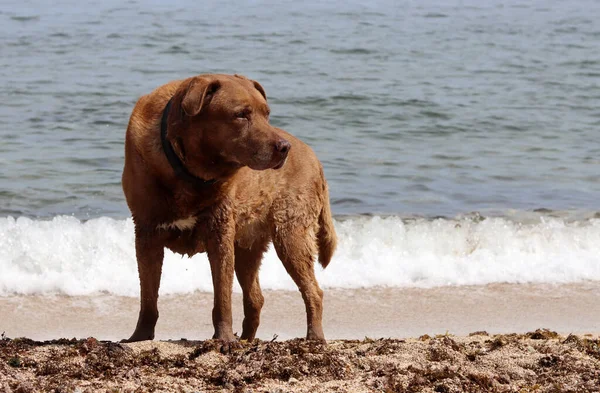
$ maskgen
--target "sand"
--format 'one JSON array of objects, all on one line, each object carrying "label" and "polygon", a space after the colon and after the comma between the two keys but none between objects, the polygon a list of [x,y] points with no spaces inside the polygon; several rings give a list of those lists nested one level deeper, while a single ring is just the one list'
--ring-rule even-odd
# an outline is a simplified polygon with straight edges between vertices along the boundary
[{"label": "sand", "polygon": [[61,340],[42,343],[24,339],[0,340],[0,389],[9,392],[201,392],[209,391],[240,392],[596,392],[600,390],[600,337],[561,336],[546,329],[522,335],[503,335],[489,336],[483,332],[467,337],[444,335],[405,340],[392,339],[332,341],[325,345],[298,339],[283,342],[255,341],[229,353],[221,353],[219,343],[212,340],[198,342],[184,341],[162,342],[158,341],[124,344],[98,341],[92,338],[85,340]]},{"label": "sand", "polygon": [[[297,292],[265,291],[266,301],[257,340],[231,353],[222,353],[219,343],[208,339],[212,335],[211,316],[212,293],[162,296],[159,305],[161,314],[157,328],[157,341],[118,345],[118,340],[129,336],[136,322],[138,299],[104,294],[83,297],[59,296],[13,296],[0,298],[0,330],[7,337],[30,337],[26,339],[0,339],[0,392],[105,392],[202,392],[206,391],[251,392],[600,392],[600,282],[574,285],[498,285],[425,289],[384,289],[326,290],[324,325],[328,346],[292,339],[305,335],[305,315],[301,297]],[[234,331],[240,328],[242,316],[241,295],[234,294]],[[70,338],[45,342],[31,340],[51,340],[60,337]],[[486,333],[468,335],[477,331]]]},{"label": "sand", "polygon": [[[560,285],[519,285],[499,284],[484,286],[419,289],[384,288],[343,290],[325,289],[324,329],[327,339],[361,339],[365,337],[378,338],[401,338],[450,333],[457,335],[466,335],[474,331],[485,330],[492,334],[531,331],[541,327],[549,328],[565,335],[569,334],[600,333],[600,283]],[[3,330],[9,337],[27,337],[37,340],[47,340],[62,337],[86,338],[92,336],[102,340],[117,341],[130,336],[135,326],[139,306],[137,298],[106,295],[73,297],[65,296],[22,296],[0,297],[0,334]],[[164,340],[186,338],[190,340],[203,340],[212,337],[211,309],[213,296],[208,292],[195,294],[162,296],[159,301],[160,318],[157,325],[156,339]],[[257,337],[268,341],[276,334],[281,340],[302,337],[306,334],[304,306],[299,292],[283,291],[265,291],[265,304]],[[242,308],[241,294],[233,294],[234,331],[241,332]]]}]

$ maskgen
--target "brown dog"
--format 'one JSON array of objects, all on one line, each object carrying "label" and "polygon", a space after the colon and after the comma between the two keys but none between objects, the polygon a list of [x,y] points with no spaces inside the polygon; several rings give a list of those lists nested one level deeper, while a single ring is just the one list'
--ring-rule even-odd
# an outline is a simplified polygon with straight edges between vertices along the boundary
[{"label": "brown dog", "polygon": [[264,299],[259,285],[258,272],[263,254],[272,240],[279,257],[302,294],[307,312],[307,339],[324,340],[322,325],[323,293],[315,279],[313,260],[318,251],[321,266],[327,267],[337,244],[330,211],[328,191],[321,164],[308,146],[288,133],[269,124],[269,109],[264,90],[257,82],[238,75],[201,75],[181,81],[171,82],[142,97],[135,106],[128,125],[125,147],[125,163],[122,181],[124,192],[135,223],[135,243],[141,290],[141,307],[136,328],[128,341],[152,340],[158,316],[157,301],[165,246],[183,255],[207,252],[211,268],[214,290],[213,322],[215,331],[214,338],[233,343],[231,299],[234,271],[243,291],[244,317],[241,339],[252,340],[255,336]]}]

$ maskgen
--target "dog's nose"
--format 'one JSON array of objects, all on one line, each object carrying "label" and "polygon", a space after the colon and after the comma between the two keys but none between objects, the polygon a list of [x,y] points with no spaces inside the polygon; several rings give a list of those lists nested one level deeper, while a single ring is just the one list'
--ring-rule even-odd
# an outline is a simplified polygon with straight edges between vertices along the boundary
[{"label": "dog's nose", "polygon": [[276,151],[282,154],[284,154],[288,153],[291,147],[291,145],[288,141],[284,139],[280,139],[277,143],[276,141],[275,147]]}]

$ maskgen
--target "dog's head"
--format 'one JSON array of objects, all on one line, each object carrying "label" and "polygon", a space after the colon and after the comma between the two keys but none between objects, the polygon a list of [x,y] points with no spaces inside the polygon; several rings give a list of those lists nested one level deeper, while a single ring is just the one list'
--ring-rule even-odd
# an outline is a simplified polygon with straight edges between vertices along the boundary
[{"label": "dog's head", "polygon": [[169,127],[168,138],[182,157],[187,166],[193,169],[208,165],[226,165],[232,167],[247,166],[255,170],[280,169],[285,162],[291,145],[269,122],[269,108],[264,90],[259,83],[238,75],[201,75],[185,81],[178,89],[173,98],[169,122],[176,127]]}]

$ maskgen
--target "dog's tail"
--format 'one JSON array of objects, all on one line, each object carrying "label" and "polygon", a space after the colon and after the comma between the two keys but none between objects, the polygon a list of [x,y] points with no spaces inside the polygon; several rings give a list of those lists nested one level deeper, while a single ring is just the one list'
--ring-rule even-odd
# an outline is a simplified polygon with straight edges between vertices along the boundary
[{"label": "dog's tail", "polygon": [[319,230],[317,235],[318,249],[318,258],[319,262],[323,268],[327,267],[336,248],[337,242],[337,238],[331,214],[328,188],[323,175],[323,206],[319,218]]}]

